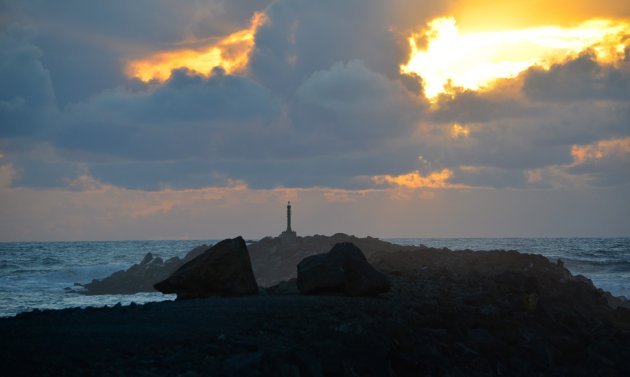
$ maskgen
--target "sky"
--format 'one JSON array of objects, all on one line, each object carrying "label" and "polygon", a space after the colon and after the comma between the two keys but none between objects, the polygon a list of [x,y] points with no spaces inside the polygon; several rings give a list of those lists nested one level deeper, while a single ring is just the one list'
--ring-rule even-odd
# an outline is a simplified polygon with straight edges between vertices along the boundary
[{"label": "sky", "polygon": [[285,229],[286,202],[293,202],[293,228],[301,235],[345,233],[378,237],[589,237],[630,236],[630,3],[626,1],[494,1],[330,0],[170,1],[0,0],[0,241],[159,239],[217,239],[242,235],[248,239],[278,234]]}]

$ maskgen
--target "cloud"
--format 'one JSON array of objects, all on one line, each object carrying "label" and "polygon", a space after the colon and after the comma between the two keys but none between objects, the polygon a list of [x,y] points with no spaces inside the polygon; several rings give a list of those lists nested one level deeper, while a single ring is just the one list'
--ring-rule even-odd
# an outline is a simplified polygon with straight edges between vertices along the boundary
[{"label": "cloud", "polygon": [[452,187],[448,182],[453,176],[453,172],[447,168],[440,171],[432,172],[425,176],[423,176],[419,171],[415,171],[405,174],[396,176],[388,175],[384,175],[372,177],[373,181],[378,184],[389,184],[402,187],[415,189],[422,188],[445,188]]},{"label": "cloud", "polygon": [[68,189],[35,189],[16,187],[0,188],[0,240],[69,240],[136,239],[218,239],[240,235],[250,238],[279,234],[285,227],[284,207],[289,198],[293,205],[293,224],[299,235],[345,233],[361,236],[369,235],[381,237],[423,237],[572,236],[580,235],[617,236],[626,234],[629,224],[628,215],[627,187],[607,188],[595,190],[504,190],[482,189],[452,190],[414,190],[390,189],[357,191],[324,188],[292,189],[287,188],[256,190],[236,181],[226,185],[193,189],[146,191],[113,186],[84,175]]},{"label": "cloud", "polygon": [[377,0],[350,0],[331,2],[318,2],[299,0],[280,0],[274,2],[266,11],[269,22],[258,30],[256,36],[256,46],[252,54],[250,65],[254,75],[264,84],[275,92],[291,97],[304,79],[317,71],[327,69],[336,63],[361,60],[368,69],[392,79],[400,76],[399,66],[406,58],[409,52],[407,40],[407,32],[420,26],[428,19],[444,9],[444,3],[439,1],[420,2],[409,0],[399,0],[384,2]]},{"label": "cloud", "polygon": [[567,172],[576,175],[580,175],[586,177],[591,185],[618,185],[630,183],[630,145],[630,137],[602,140],[586,145],[574,145],[571,149],[571,154],[574,161],[566,168]]},{"label": "cloud", "polygon": [[66,114],[69,125],[56,137],[56,144],[63,148],[143,160],[168,160],[204,156],[234,157],[247,152],[247,148],[258,142],[270,137],[278,131],[277,124],[282,118],[282,107],[266,89],[244,77],[227,75],[219,70],[208,79],[185,70],[176,70],[165,85],[143,91],[133,91],[117,90],[105,92],[89,101],[67,107]]},{"label": "cloud", "polygon": [[190,47],[184,48],[180,47],[175,49],[154,53],[142,58],[129,61],[126,67],[126,71],[129,76],[137,78],[144,82],[155,80],[162,82],[169,78],[173,69],[184,68],[202,75],[210,75],[213,68],[219,67],[229,73],[241,72],[247,67],[250,53],[254,45],[254,36],[258,27],[267,21],[263,12],[256,12],[252,18],[251,24],[248,28],[240,30],[217,40],[204,41],[196,42],[200,45],[194,49]]},{"label": "cloud", "polygon": [[[528,181],[530,172],[559,169],[568,175],[582,174],[577,169],[558,168],[572,163],[572,146],[628,136],[627,119],[630,114],[626,89],[627,61],[614,65],[599,64],[587,55],[558,64],[549,71],[532,69],[515,78],[503,80],[483,91],[457,90],[430,105],[421,95],[422,82],[400,72],[400,67],[409,57],[408,36],[446,8],[445,2],[351,0],[324,3],[294,0],[256,1],[245,4],[222,1],[174,3],[162,0],[146,4],[115,1],[91,6],[66,0],[67,12],[47,1],[6,2],[9,18],[36,26],[10,35],[12,45],[2,49],[2,67],[10,67],[4,81],[20,79],[10,86],[0,87],[0,116],[29,116],[28,122],[10,118],[1,128],[14,146],[6,151],[15,173],[13,185],[33,187],[58,187],[87,174],[106,184],[141,190],[183,189],[225,185],[231,179],[245,182],[254,189],[324,187],[361,190],[374,188],[375,182],[364,177],[391,177],[394,181],[381,183],[395,185],[395,177],[428,178],[413,172],[452,172],[447,184],[486,187],[526,187],[544,184]],[[248,27],[252,14],[263,9],[268,22],[257,28],[249,65],[237,75],[217,70],[207,77],[185,70],[175,70],[167,82],[144,84],[124,77],[124,62],[161,51],[194,49]],[[49,146],[53,156],[29,146],[36,140]],[[613,171],[593,162],[588,169],[602,169],[603,176]],[[18,60],[18,49],[28,50],[27,60]],[[19,67],[29,73],[15,76]]]},{"label": "cloud", "polygon": [[538,101],[577,101],[600,100],[628,101],[630,97],[630,59],[622,60],[616,65],[597,62],[592,53],[585,53],[577,58],[569,60],[561,64],[555,64],[548,70],[533,68],[526,72],[524,79],[524,92],[531,98]]},{"label": "cloud", "polygon": [[5,0],[6,16],[9,20],[27,25],[35,25],[39,32],[33,42],[44,51],[44,62],[55,83],[57,99],[62,106],[72,102],[81,101],[104,90],[127,84],[122,63],[131,57],[138,57],[169,48],[192,46],[197,42],[224,36],[246,27],[253,13],[267,6],[272,0],[253,0],[245,2],[218,0],[203,1],[185,0],[174,2],[167,0],[140,0],[136,1],[114,0],[103,2],[89,2],[77,0],[60,0],[52,2],[43,0]]},{"label": "cloud", "polygon": [[467,126],[454,123],[451,127],[450,133],[449,133],[451,137],[455,139],[460,138],[465,138],[470,136],[470,127]]},{"label": "cloud", "polygon": [[11,164],[1,164],[0,167],[0,189],[7,188],[11,186],[14,179],[16,173]]},{"label": "cloud", "polygon": [[[7,0],[0,3],[0,231],[1,239],[219,238],[243,233],[253,237],[279,233],[284,228],[284,203],[290,198],[295,204],[296,227],[305,234],[343,232],[384,236],[624,235],[628,228],[628,147],[630,110],[627,59],[614,64],[599,63],[587,54],[561,62],[549,70],[533,69],[478,91],[455,90],[429,104],[422,95],[423,83],[411,75],[401,75],[400,66],[410,59],[408,37],[434,17],[448,15],[453,2],[402,0],[353,0],[333,1],[279,0],[230,1],[156,0],[89,2],[74,0]],[[238,74],[216,70],[206,77],[180,68],[165,82],[143,83],[125,76],[125,63],[163,51],[200,49],[249,26],[254,11],[263,11],[269,21],[257,28],[249,62]],[[626,3],[598,4],[611,18]],[[556,13],[548,17],[579,23]]]},{"label": "cloud", "polygon": [[342,137],[351,137],[356,139],[387,138],[411,134],[422,114],[423,103],[412,96],[400,83],[368,69],[363,62],[357,60],[346,63],[336,63],[329,69],[315,72],[301,84],[297,91],[297,98],[310,107],[301,109],[303,112],[301,122],[315,124],[319,131]]},{"label": "cloud", "polygon": [[593,187],[622,186],[630,184],[630,173],[627,168],[630,164],[630,137],[601,140],[585,145],[573,145],[570,149],[572,161],[566,164],[552,165],[526,171],[527,183],[533,187],[556,188],[563,189]]},{"label": "cloud", "polygon": [[[224,119],[239,121],[258,118],[268,120],[278,116],[280,108],[270,92],[253,81],[241,76],[228,75],[220,69],[215,71],[211,77],[207,78],[183,69],[173,71],[172,76],[164,85],[142,92],[127,92],[121,91],[105,92],[86,103],[88,110],[95,109],[102,115],[112,114],[119,119],[127,119],[133,123],[170,124],[175,121],[180,123],[211,122]],[[85,114],[85,108],[81,104],[70,107],[70,111]]]},{"label": "cloud", "polygon": [[574,160],[574,164],[580,164],[605,158],[612,156],[610,155],[619,156],[630,155],[630,137],[624,137],[626,138],[618,139],[602,140],[590,145],[574,145],[571,150],[571,154]]},{"label": "cloud", "polygon": [[56,106],[54,92],[50,75],[48,71],[41,63],[42,51],[30,42],[33,31],[13,23],[0,37],[0,136],[33,135],[37,130],[42,128],[42,123],[48,121],[50,117],[55,115]]},{"label": "cloud", "polygon": [[[420,153],[435,167],[447,167],[455,172],[455,182],[496,187],[525,187],[548,184],[553,176],[553,187],[568,187],[572,183],[578,182],[582,185],[603,183],[604,177],[610,175],[609,184],[623,184],[621,170],[614,171],[601,164],[589,166],[592,171],[600,169],[600,176],[592,182],[585,182],[584,176],[578,176],[580,168],[567,169],[573,160],[574,145],[588,145],[603,140],[623,138],[630,135],[627,125],[627,118],[630,114],[626,86],[627,61],[620,61],[614,65],[595,62],[590,55],[586,54],[551,67],[550,71],[530,69],[514,79],[502,80],[491,87],[481,91],[457,90],[450,96],[444,95],[432,107],[424,125]],[[465,127],[469,132],[467,137],[452,138],[454,124]],[[477,166],[475,174],[458,171],[458,165]],[[532,172],[541,179],[531,181]]]},{"label": "cloud", "polygon": [[[358,3],[353,1],[325,4],[297,1],[277,1],[265,10],[269,22],[257,30],[251,65],[239,76],[218,71],[206,78],[185,70],[176,70],[168,81],[160,85],[126,81],[120,61],[151,52],[198,46],[247,27],[254,11],[268,4],[262,1],[243,6],[220,1],[176,7],[165,1],[153,2],[144,14],[133,16],[142,5],[103,3],[89,9],[82,3],[62,13],[58,5],[28,0],[24,3],[9,2],[10,17],[36,25],[40,36],[33,40],[46,58],[43,63],[56,85],[53,96],[59,99],[58,117],[45,123],[45,141],[57,149],[54,161],[25,147],[11,156],[19,175],[18,185],[56,187],[87,172],[101,181],[127,187],[156,190],[165,187],[199,187],[221,184],[225,175],[246,181],[254,187],[315,186],[357,187],[354,177],[414,169],[416,150],[410,139],[426,107],[420,97],[406,88],[419,89],[397,71],[408,47],[399,31],[421,22],[402,10],[424,8],[416,17],[435,12],[407,1]],[[281,46],[288,48],[286,59],[272,76],[261,71],[261,52]],[[20,99],[3,102],[3,108],[10,109],[21,106]],[[392,30],[394,15],[408,18]],[[326,20],[331,29],[321,36],[321,20]],[[349,28],[347,14],[353,14],[354,27]],[[112,14],[108,23],[96,17]],[[167,26],[160,20],[169,13]],[[326,99],[332,94],[337,104]],[[86,67],[93,71],[87,77]],[[125,28],[132,23],[138,28]],[[73,61],[63,61],[73,55]]]},{"label": "cloud", "polygon": [[524,117],[530,117],[532,113],[537,113],[545,110],[542,106],[529,103],[522,95],[520,83],[516,80],[501,80],[490,90],[476,92],[471,90],[454,90],[452,95],[442,95],[438,97],[431,116],[432,120],[436,122],[442,122],[479,123]]},{"label": "cloud", "polygon": [[506,188],[524,188],[528,186],[526,175],[521,169],[515,169],[487,166],[474,166],[464,165],[454,169],[453,179],[451,181],[452,185],[456,187],[461,186],[468,187],[505,189]]}]

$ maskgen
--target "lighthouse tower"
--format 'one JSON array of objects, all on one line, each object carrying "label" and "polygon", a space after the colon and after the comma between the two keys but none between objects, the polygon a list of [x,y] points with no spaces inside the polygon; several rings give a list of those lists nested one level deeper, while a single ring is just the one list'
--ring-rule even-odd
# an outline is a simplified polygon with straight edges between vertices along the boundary
[{"label": "lighthouse tower", "polygon": [[287,227],[285,231],[281,233],[279,237],[284,241],[289,241],[294,240],[297,236],[296,232],[292,230],[291,225],[291,205],[290,200],[287,205]]},{"label": "lighthouse tower", "polygon": [[288,232],[292,232],[291,225],[291,204],[289,200],[287,207],[287,227],[286,231]]}]

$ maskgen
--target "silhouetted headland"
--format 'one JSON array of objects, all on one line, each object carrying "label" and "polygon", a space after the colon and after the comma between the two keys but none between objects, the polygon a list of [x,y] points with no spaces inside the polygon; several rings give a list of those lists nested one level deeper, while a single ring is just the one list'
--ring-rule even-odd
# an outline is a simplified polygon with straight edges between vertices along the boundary
[{"label": "silhouetted headland", "polygon": [[[425,246],[402,246],[370,237],[360,238],[340,233],[330,236],[319,235],[302,237],[290,235],[288,238],[284,232],[279,237],[267,237],[247,245],[253,270],[256,280],[261,287],[269,287],[284,281],[297,277],[297,266],[300,261],[309,256],[327,252],[337,243],[349,242],[355,244],[369,260],[374,255],[378,252],[389,252],[405,250],[427,250]],[[76,285],[77,292],[93,295],[104,294],[126,294],[155,291],[153,285],[165,279],[182,266],[211,248],[205,244],[190,250],[184,258],[173,257],[166,261],[149,253],[137,264],[124,271],[118,271],[103,279],[94,279],[91,283]]]},{"label": "silhouetted headland", "polygon": [[[184,300],[136,305],[23,313],[13,318],[0,319],[0,361],[5,375],[252,376],[551,376],[630,376],[630,312],[625,301],[598,289],[585,276],[574,276],[560,263],[553,263],[543,256],[507,251],[455,251],[417,246],[400,246],[376,239],[338,235],[264,239],[247,246],[241,237],[194,250],[168,276],[148,274],[146,281],[159,279],[158,288],[178,293]],[[118,277],[154,265],[172,266],[151,256]],[[257,284],[265,288],[252,289],[251,271]],[[221,263],[233,266],[219,273]],[[221,255],[211,256],[218,250],[223,250]],[[238,284],[230,279],[240,276]]]}]

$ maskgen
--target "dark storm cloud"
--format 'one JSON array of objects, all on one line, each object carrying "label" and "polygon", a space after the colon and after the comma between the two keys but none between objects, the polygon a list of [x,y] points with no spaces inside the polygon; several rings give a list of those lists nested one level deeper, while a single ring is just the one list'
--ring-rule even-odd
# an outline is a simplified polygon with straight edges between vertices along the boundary
[{"label": "dark storm cloud", "polygon": [[[67,107],[65,115],[72,124],[59,133],[55,140],[57,145],[86,161],[90,173],[99,180],[121,186],[145,189],[157,189],[164,186],[180,188],[208,186],[223,183],[227,177],[244,180],[254,188],[266,188],[280,186],[303,187],[330,185],[348,187],[353,185],[352,176],[378,174],[398,169],[402,160],[415,160],[415,148],[404,139],[413,131],[414,120],[421,108],[416,101],[400,84],[365,68],[362,63],[354,61],[347,64],[339,63],[325,71],[315,73],[304,82],[296,96],[304,103],[291,109],[292,123],[285,120],[285,106],[275,98],[271,92],[249,79],[217,72],[208,79],[184,70],[176,71],[164,85],[144,91],[107,91],[87,102]],[[401,149],[394,154],[384,146],[384,141],[400,139]]]},{"label": "dark storm cloud", "polygon": [[[385,148],[377,149],[366,147],[350,149],[345,146],[328,146],[310,143],[311,139],[299,141],[288,139],[282,135],[273,140],[267,139],[268,144],[264,146],[250,144],[240,147],[252,149],[241,153],[235,152],[209,157],[201,155],[209,146],[191,151],[191,157],[168,160],[148,159],[143,160],[93,161],[90,165],[90,173],[96,178],[119,186],[154,190],[166,186],[177,188],[202,187],[224,183],[228,178],[246,181],[251,188],[295,187],[316,187],[329,186],[347,188],[363,188],[370,180],[356,180],[356,176],[368,176],[387,173],[404,174],[408,168],[405,162],[417,160],[417,145],[410,143],[402,144],[395,153]],[[286,142],[293,148],[302,147],[302,150],[284,151]],[[255,141],[262,142],[260,137]],[[252,157],[251,153],[259,153]],[[263,152],[268,155],[260,156]]]},{"label": "dark storm cloud", "polygon": [[[274,90],[291,95],[303,79],[316,71],[328,68],[337,62],[360,59],[370,68],[393,76],[397,75],[398,69],[397,63],[403,60],[404,50],[396,44],[392,33],[388,32],[384,17],[379,17],[387,6],[384,2],[364,1],[314,2],[310,1],[277,1],[268,10],[269,23],[261,28],[256,35],[256,47],[252,56],[251,67],[256,76]],[[288,76],[283,80],[276,80],[284,75]]]},{"label": "dark storm cloud", "polygon": [[66,188],[70,182],[86,172],[84,167],[77,163],[63,160],[51,161],[35,157],[33,158],[27,157],[16,159],[13,166],[16,172],[14,179],[14,185],[37,188]]},{"label": "dark storm cloud", "polygon": [[523,117],[527,117],[545,110],[543,106],[536,106],[515,98],[502,94],[500,89],[489,93],[477,92],[470,90],[464,90],[453,96],[447,95],[442,96],[439,100],[436,109],[432,113],[432,120],[436,122],[447,122],[480,123]]},{"label": "dark storm cloud", "polygon": [[279,106],[269,91],[252,81],[243,77],[228,75],[218,68],[213,75],[207,78],[184,69],[174,70],[168,81],[155,89],[142,92],[112,91],[105,92],[88,102],[72,106],[67,110],[71,113],[84,114],[95,113],[100,116],[110,115],[115,119],[127,120],[131,124],[172,125],[176,121],[181,127],[189,123],[202,122],[210,123],[219,120],[243,121],[256,118],[268,120],[277,117],[280,111]]},{"label": "dark storm cloud", "polygon": [[40,129],[47,116],[54,116],[55,104],[55,97],[49,72],[41,63],[42,51],[30,42],[34,30],[13,24],[0,36],[0,136],[32,135]]},{"label": "dark storm cloud", "polygon": [[[433,168],[447,168],[455,169],[455,178],[464,183],[464,177],[470,178],[470,174],[456,171],[458,166],[471,166],[488,168],[484,172],[497,172],[498,185],[511,186],[506,180],[510,177],[514,178],[512,185],[519,186],[523,183],[522,176],[529,170],[550,166],[570,164],[573,160],[571,152],[573,146],[593,143],[603,139],[612,139],[629,135],[626,118],[629,110],[627,104],[619,103],[569,102],[544,106],[537,103],[526,116],[522,111],[532,105],[524,101],[521,109],[512,116],[507,113],[495,120],[487,120],[480,122],[467,122],[465,117],[452,114],[469,132],[468,136],[452,134],[452,122],[436,124],[418,141],[419,151],[431,164]],[[503,174],[509,171],[513,173]]]},{"label": "dark storm cloud", "polygon": [[570,60],[564,63],[554,65],[548,70],[533,68],[526,72],[524,76],[524,91],[530,98],[540,101],[558,101],[562,102],[577,101],[607,100],[624,101],[630,100],[630,62],[627,58],[617,66],[597,62],[592,54],[586,53],[575,59]]},{"label": "dark storm cloud", "polygon": [[249,0],[245,2],[237,2],[222,0],[180,0],[176,2],[169,0],[143,0],[127,1],[123,0],[97,1],[73,0],[57,0],[53,2],[46,0],[4,0],[6,8],[16,19],[39,24],[43,29],[55,32],[81,31],[85,34],[116,39],[123,39],[156,45],[182,42],[183,37],[196,37],[201,38],[229,34],[245,26],[254,12],[263,9],[272,1],[268,0]]},{"label": "dark storm cloud", "polygon": [[251,147],[259,137],[262,143],[278,131],[282,113],[281,106],[266,89],[246,78],[227,75],[218,71],[208,79],[184,70],[179,70],[162,86],[141,92],[118,90],[105,92],[87,102],[67,107],[65,114],[70,124],[57,135],[56,141],[59,146],[69,149],[101,153],[122,158],[131,158],[143,160],[164,160],[203,156],[214,157],[228,152],[227,158],[248,152],[243,146]]},{"label": "dark storm cloud", "polygon": [[617,185],[630,184],[630,155],[629,153],[624,156],[607,157],[599,160],[593,161],[566,169],[566,172],[574,175],[583,176],[588,179],[590,184],[598,186],[613,186]]},{"label": "dark storm cloud", "polygon": [[450,182],[454,184],[461,184],[466,186],[479,187],[508,188],[519,188],[527,185],[527,179],[523,172],[519,170],[494,167],[480,166],[476,167],[461,167],[454,170],[454,175]]},{"label": "dark storm cloud", "polygon": [[414,97],[398,82],[390,80],[383,75],[369,70],[360,60],[346,63],[336,63],[330,69],[316,72],[303,82],[297,91],[297,97],[304,105],[299,123],[309,124],[320,132],[339,137],[352,137],[360,140],[375,138],[384,139],[411,135],[422,113],[423,102]]}]

